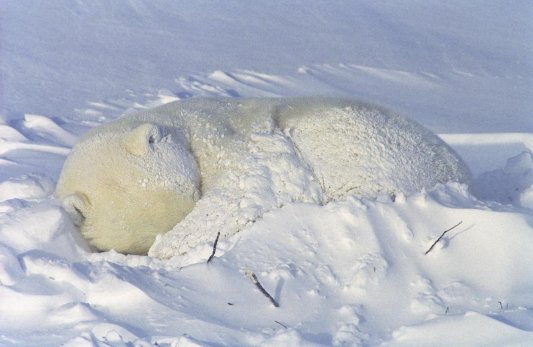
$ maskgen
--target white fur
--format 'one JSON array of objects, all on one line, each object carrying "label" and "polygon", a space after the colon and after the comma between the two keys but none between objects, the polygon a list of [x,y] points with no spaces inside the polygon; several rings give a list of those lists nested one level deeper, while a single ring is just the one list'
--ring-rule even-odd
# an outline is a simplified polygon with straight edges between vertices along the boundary
[{"label": "white fur", "polygon": [[294,99],[193,99],[171,103],[154,109],[140,112],[95,129],[76,146],[65,163],[56,192],[80,226],[82,234],[98,249],[112,249],[128,253],[145,253],[156,239],[149,252],[152,256],[164,258],[183,253],[200,243],[213,240],[219,230],[223,237],[229,237],[270,210],[294,201],[318,203],[352,194],[372,198],[382,194],[411,193],[448,181],[469,182],[469,172],[457,155],[437,137],[417,124],[380,108],[351,101],[325,98],[298,98]]}]

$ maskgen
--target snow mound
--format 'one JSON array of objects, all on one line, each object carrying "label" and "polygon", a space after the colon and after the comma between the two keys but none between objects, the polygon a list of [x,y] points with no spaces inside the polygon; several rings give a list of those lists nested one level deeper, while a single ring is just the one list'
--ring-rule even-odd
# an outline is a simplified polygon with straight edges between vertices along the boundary
[{"label": "snow mound", "polygon": [[[415,329],[411,327],[403,327],[393,334],[395,340],[389,343],[384,343],[382,347],[409,347],[413,346],[426,347],[443,347],[463,345],[466,346],[484,346],[489,347],[512,346],[526,346],[533,343],[533,333],[509,326],[500,320],[489,317],[473,312],[468,312],[464,315],[441,318],[434,319],[424,323]],[[453,334],[449,333],[453,330]]]},{"label": "snow mound", "polygon": [[24,176],[10,180],[4,181],[0,183],[0,202],[12,199],[23,199],[42,198],[48,196],[54,191],[55,185],[50,178],[45,176],[29,175],[24,175]]},{"label": "snow mound", "polygon": [[503,203],[509,203],[526,208],[533,209],[533,153],[530,151],[524,151],[520,154],[508,159],[504,168],[484,173],[478,177],[473,188],[479,197],[484,199],[496,201]]},{"label": "snow mound", "polygon": [[[45,345],[97,343],[171,346],[180,343],[191,346],[229,343],[242,346],[263,345],[375,345],[383,343],[400,346],[415,343],[429,345],[438,339],[422,340],[428,333],[443,337],[441,345],[451,341],[445,332],[461,324],[488,332],[499,341],[530,341],[532,327],[525,318],[533,315],[529,309],[533,303],[533,255],[529,250],[533,247],[532,216],[498,209],[498,205],[488,205],[470,195],[463,185],[440,185],[434,190],[394,199],[362,200],[354,197],[322,206],[311,204],[289,204],[265,215],[263,219],[228,240],[219,242],[215,258],[207,265],[206,261],[212,251],[212,243],[199,246],[186,255],[166,262],[147,257],[122,255],[114,252],[92,253],[73,234],[72,226],[59,208],[44,202],[2,215],[0,226],[0,277],[1,332],[0,342],[4,344]],[[250,271],[255,273],[260,283],[279,305],[276,309],[245,275]],[[486,341],[484,335],[468,335],[457,344],[466,346]],[[461,221],[460,225],[446,233],[428,254],[424,254],[445,230]]]}]

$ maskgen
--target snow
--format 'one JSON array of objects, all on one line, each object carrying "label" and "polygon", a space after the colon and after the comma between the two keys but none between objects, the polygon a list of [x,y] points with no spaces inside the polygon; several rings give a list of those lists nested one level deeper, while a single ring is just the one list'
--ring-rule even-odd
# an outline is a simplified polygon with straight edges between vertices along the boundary
[{"label": "snow", "polygon": [[[533,91],[532,10],[528,1],[369,2],[221,2],[75,1],[39,2],[10,0],[0,3],[0,268],[0,346],[196,346],[213,345],[314,346],[318,345],[375,346],[528,346],[533,344],[533,189],[532,185]],[[52,193],[67,153],[83,133],[122,114],[193,96],[287,96],[312,94],[347,96],[383,104],[414,118],[437,133],[461,154],[475,176],[471,188],[452,183],[407,196],[369,200],[353,197],[321,206],[314,204],[288,204],[269,213],[232,238],[219,242],[214,260],[205,264],[212,251],[212,241],[169,261],[112,252],[92,253]],[[245,275],[250,270],[280,305],[276,309]],[[428,254],[424,254],[440,235],[458,222]]]}]

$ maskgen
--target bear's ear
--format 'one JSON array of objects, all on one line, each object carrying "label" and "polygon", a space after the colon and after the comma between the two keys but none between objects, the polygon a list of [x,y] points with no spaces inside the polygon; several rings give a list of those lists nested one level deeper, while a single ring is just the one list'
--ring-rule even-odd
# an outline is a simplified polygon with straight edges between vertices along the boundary
[{"label": "bear's ear", "polygon": [[62,202],[63,206],[68,213],[71,217],[74,224],[78,227],[82,225],[85,219],[86,212],[89,205],[89,201],[86,195],[77,191],[76,193],[69,195],[64,198]]},{"label": "bear's ear", "polygon": [[138,156],[142,156],[148,153],[148,152],[153,145],[161,141],[162,137],[161,129],[157,126],[153,124],[149,123],[145,123],[133,129],[127,137],[125,143],[126,148],[130,153]]}]

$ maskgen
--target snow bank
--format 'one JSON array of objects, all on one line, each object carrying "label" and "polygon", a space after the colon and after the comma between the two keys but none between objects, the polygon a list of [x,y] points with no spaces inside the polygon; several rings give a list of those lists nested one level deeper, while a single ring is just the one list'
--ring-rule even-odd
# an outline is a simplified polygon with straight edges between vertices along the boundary
[{"label": "snow bank", "polygon": [[[180,343],[195,345],[217,344],[248,345],[395,345],[445,345],[449,342],[459,346],[482,344],[491,336],[495,342],[532,341],[529,307],[533,304],[533,253],[532,216],[505,210],[502,206],[488,204],[474,198],[461,185],[448,185],[408,197],[398,196],[394,202],[387,199],[372,201],[353,198],[323,206],[311,204],[292,204],[266,214],[264,218],[227,241],[219,242],[215,259],[209,264],[204,263],[212,252],[212,245],[202,245],[183,257],[164,262],[147,257],[121,255],[114,252],[88,253],[83,241],[74,237],[72,226],[58,207],[45,202],[2,215],[0,231],[1,331],[0,341],[4,344],[52,346],[69,341],[72,345],[97,341],[102,344],[170,345]],[[281,306],[275,309],[246,276],[246,271],[253,271],[263,286]],[[456,326],[479,331],[479,335],[468,334],[453,341],[446,333]],[[461,225],[447,233],[429,254],[424,254],[444,230],[460,220]]]},{"label": "snow bank", "polygon": [[518,155],[508,159],[505,168],[494,170],[480,175],[473,189],[477,192],[480,197],[504,203],[510,203],[533,210],[533,153],[530,151],[525,151]]}]

